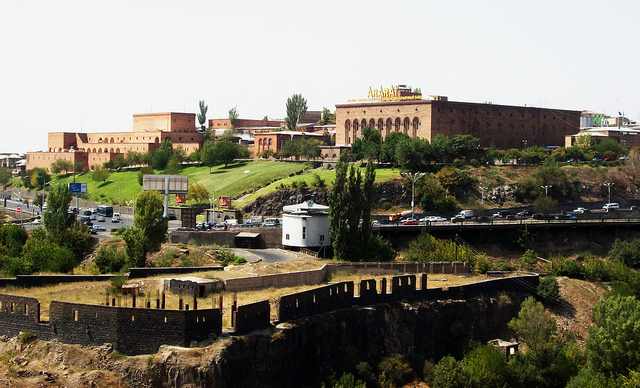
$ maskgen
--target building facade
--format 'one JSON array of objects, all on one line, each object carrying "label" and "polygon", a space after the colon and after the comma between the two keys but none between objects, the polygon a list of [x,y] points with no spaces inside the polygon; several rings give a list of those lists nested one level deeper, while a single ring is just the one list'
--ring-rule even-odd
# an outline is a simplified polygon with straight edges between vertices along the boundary
[{"label": "building facade", "polygon": [[166,138],[171,140],[174,147],[181,146],[188,154],[200,148],[203,142],[203,134],[197,132],[195,124],[196,115],[192,113],[154,113],[150,114],[137,114],[133,116],[133,130],[128,132],[88,133],[58,132],[48,133],[48,150],[43,152],[28,152],[27,157],[27,169],[39,167],[48,169],[52,162],[57,159],[64,159],[74,162],[82,162],[87,170],[92,166],[101,166],[106,162],[114,160],[118,155],[123,155],[128,151],[144,153],[158,148]]},{"label": "building facade", "polygon": [[578,133],[580,122],[580,111],[473,103],[449,101],[447,97],[434,95],[432,100],[407,100],[341,104],[336,106],[336,146],[348,146],[362,134],[363,128],[368,126],[379,131],[383,138],[391,132],[403,132],[414,138],[419,137],[430,141],[439,134],[451,137],[457,135],[470,135],[479,139],[479,146],[486,147],[493,145],[500,149],[519,148],[525,146],[560,146],[565,144],[565,136]]}]

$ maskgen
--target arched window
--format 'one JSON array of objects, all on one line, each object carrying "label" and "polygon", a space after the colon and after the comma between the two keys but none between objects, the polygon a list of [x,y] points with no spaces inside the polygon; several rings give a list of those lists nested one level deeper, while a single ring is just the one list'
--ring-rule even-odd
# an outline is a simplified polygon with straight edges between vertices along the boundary
[{"label": "arched window", "polygon": [[[419,121],[420,120],[416,117],[414,117],[412,124],[412,137],[414,137],[414,138],[418,137]],[[453,130],[453,126],[454,120],[452,120],[451,123],[451,130]]]},{"label": "arched window", "polygon": [[407,134],[409,134],[410,120],[408,117],[404,119],[403,126],[403,132]]},{"label": "arched window", "polygon": [[367,126],[367,122],[366,119],[362,119],[361,124],[361,128],[359,129],[362,129],[360,130],[365,129],[363,128]]},{"label": "arched window", "polygon": [[384,128],[384,123],[382,118],[380,118],[379,120],[378,118],[377,130],[382,133]]},{"label": "arched window", "polygon": [[373,118],[369,120],[369,127],[373,129],[375,129],[375,121]]},{"label": "arched window", "polygon": [[498,123],[498,129],[497,129],[499,134],[502,133],[502,123]]},{"label": "arched window", "polygon": [[155,140],[155,144],[159,144],[160,142],[160,141],[159,137],[156,137]]},{"label": "arched window", "polygon": [[394,130],[397,132],[401,131],[401,123],[400,118],[396,118],[395,121],[394,126]]},{"label": "arched window", "polygon": [[110,140],[110,143],[114,143],[115,142],[113,136]]},{"label": "arched window", "polygon": [[387,136],[392,130],[392,120],[389,118],[387,118],[386,123],[386,128],[385,128]]}]

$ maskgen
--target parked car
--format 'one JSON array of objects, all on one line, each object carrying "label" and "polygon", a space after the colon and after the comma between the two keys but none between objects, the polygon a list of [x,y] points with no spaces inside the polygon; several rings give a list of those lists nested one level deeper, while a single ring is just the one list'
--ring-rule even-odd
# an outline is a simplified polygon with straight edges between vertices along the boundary
[{"label": "parked car", "polygon": [[262,225],[264,227],[275,227],[280,226],[280,221],[277,219],[265,219]]},{"label": "parked car", "polygon": [[586,211],[588,210],[583,207],[579,207],[575,209],[572,212],[572,213],[577,214],[582,214]]},{"label": "parked car", "polygon": [[617,203],[608,203],[603,206],[603,209],[608,209],[606,210],[613,209],[619,209],[619,204]]},{"label": "parked car", "polygon": [[98,216],[97,219],[98,222],[103,222],[107,221],[104,219],[106,218],[102,216]]}]

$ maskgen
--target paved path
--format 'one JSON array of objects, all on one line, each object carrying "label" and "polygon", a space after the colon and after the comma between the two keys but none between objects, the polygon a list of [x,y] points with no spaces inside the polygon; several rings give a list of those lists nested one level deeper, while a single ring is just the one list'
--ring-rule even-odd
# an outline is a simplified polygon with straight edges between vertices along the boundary
[{"label": "paved path", "polygon": [[249,262],[254,262],[260,260],[267,263],[285,262],[296,258],[296,255],[287,251],[280,249],[271,248],[265,249],[239,249],[235,248],[237,249],[233,249],[234,253],[244,258]]}]

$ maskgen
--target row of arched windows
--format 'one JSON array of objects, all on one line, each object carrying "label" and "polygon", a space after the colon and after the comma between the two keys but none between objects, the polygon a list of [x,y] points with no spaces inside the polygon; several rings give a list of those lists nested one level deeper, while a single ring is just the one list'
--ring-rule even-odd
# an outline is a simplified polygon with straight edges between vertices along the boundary
[{"label": "row of arched windows", "polygon": [[396,117],[395,119],[389,118],[384,119],[380,117],[376,120],[372,118],[368,120],[366,119],[361,119],[345,120],[345,131],[350,144],[361,134],[362,129],[368,126],[379,131],[384,136],[385,136],[392,132],[403,132],[412,137],[417,137],[420,124],[420,120],[416,117],[411,120],[408,116],[403,119]]}]

